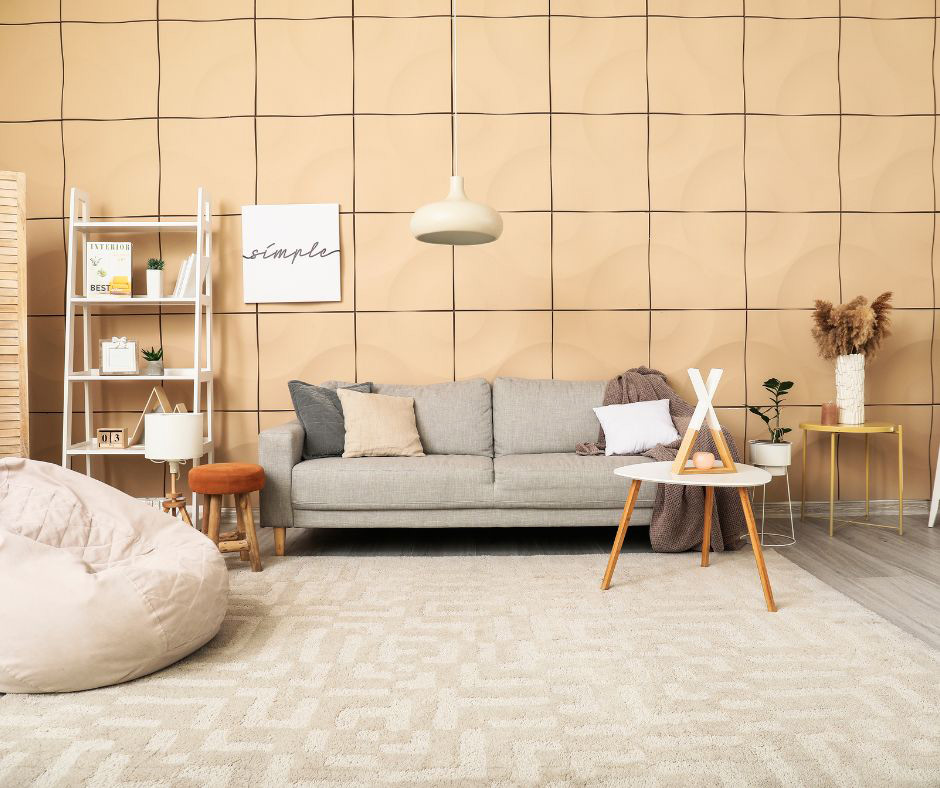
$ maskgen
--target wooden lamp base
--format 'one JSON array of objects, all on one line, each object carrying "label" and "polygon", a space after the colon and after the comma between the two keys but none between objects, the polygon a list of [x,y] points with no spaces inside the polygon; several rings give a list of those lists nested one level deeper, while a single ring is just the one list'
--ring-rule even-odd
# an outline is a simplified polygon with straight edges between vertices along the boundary
[{"label": "wooden lamp base", "polygon": [[193,524],[187,510],[185,496],[177,492],[176,483],[180,473],[179,463],[171,463],[170,475],[171,485],[170,493],[161,503],[163,511],[170,514],[175,517],[178,511],[181,518],[188,526],[193,527]]}]

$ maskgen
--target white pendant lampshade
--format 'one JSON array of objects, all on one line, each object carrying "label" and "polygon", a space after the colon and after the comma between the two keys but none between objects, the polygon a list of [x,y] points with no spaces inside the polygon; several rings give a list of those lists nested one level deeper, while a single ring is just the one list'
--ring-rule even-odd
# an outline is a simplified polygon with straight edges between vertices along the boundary
[{"label": "white pendant lampshade", "polygon": [[456,111],[457,81],[456,0],[451,0],[452,64],[452,175],[450,179],[450,191],[445,199],[424,205],[413,214],[410,225],[411,232],[418,241],[429,243],[453,245],[471,245],[489,243],[499,238],[503,228],[501,216],[490,206],[469,200],[464,190],[463,178],[457,174],[457,130],[458,120]]},{"label": "white pendant lampshade", "polygon": [[174,413],[170,414],[146,414],[145,419],[145,458],[158,462],[191,460],[201,456],[203,452],[203,415],[199,413]]},{"label": "white pendant lampshade", "polygon": [[424,205],[413,214],[410,225],[411,231],[415,238],[421,242],[455,245],[470,245],[492,242],[500,236],[503,228],[501,215],[487,205],[469,200],[464,191],[462,176],[452,176],[450,180],[450,191],[444,200]]}]

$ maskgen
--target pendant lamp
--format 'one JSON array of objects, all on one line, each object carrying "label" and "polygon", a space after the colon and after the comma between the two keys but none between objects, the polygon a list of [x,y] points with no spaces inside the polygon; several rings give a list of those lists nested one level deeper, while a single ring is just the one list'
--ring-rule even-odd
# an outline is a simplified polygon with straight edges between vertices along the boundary
[{"label": "pendant lamp", "polygon": [[445,199],[424,205],[413,214],[410,225],[411,231],[417,240],[428,243],[455,245],[472,245],[492,242],[500,236],[503,226],[502,217],[488,205],[469,200],[465,193],[463,177],[457,175],[457,115],[456,111],[457,49],[456,24],[456,0],[451,0],[452,64],[452,173],[449,192]]}]

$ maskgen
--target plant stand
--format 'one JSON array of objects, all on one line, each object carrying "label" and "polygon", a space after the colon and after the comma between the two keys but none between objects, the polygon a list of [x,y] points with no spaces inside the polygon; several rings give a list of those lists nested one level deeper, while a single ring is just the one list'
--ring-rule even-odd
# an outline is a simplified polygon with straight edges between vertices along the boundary
[{"label": "plant stand", "polygon": [[[765,531],[766,509],[766,484],[762,485],[762,502],[761,511],[760,542],[762,547],[785,547],[792,546],[796,541],[792,507],[792,500],[790,490],[788,468],[784,474],[786,482],[788,503],[788,508],[791,531],[789,535],[782,533]],[[774,542],[765,541],[765,537],[774,537]],[[752,500],[756,493],[756,487],[752,491]]]}]

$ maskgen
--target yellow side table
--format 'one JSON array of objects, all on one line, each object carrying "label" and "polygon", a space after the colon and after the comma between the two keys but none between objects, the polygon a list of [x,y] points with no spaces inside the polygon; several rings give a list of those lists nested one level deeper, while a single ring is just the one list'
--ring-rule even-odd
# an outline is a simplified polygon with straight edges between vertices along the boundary
[{"label": "yellow side table", "polygon": [[[807,442],[807,432],[830,433],[830,489],[829,536],[833,536],[834,524],[837,520],[834,515],[836,464],[836,442],[838,434],[864,434],[865,441],[865,521],[838,519],[841,523],[857,525],[866,525],[897,530],[899,535],[903,535],[903,442],[902,425],[883,422],[867,422],[859,425],[824,425],[817,423],[803,423],[799,425],[803,432],[801,499],[801,520],[803,519],[805,504]],[[870,434],[891,433],[897,435],[898,457],[898,490],[899,508],[897,528],[869,522],[869,479],[870,459],[869,442]]]}]

